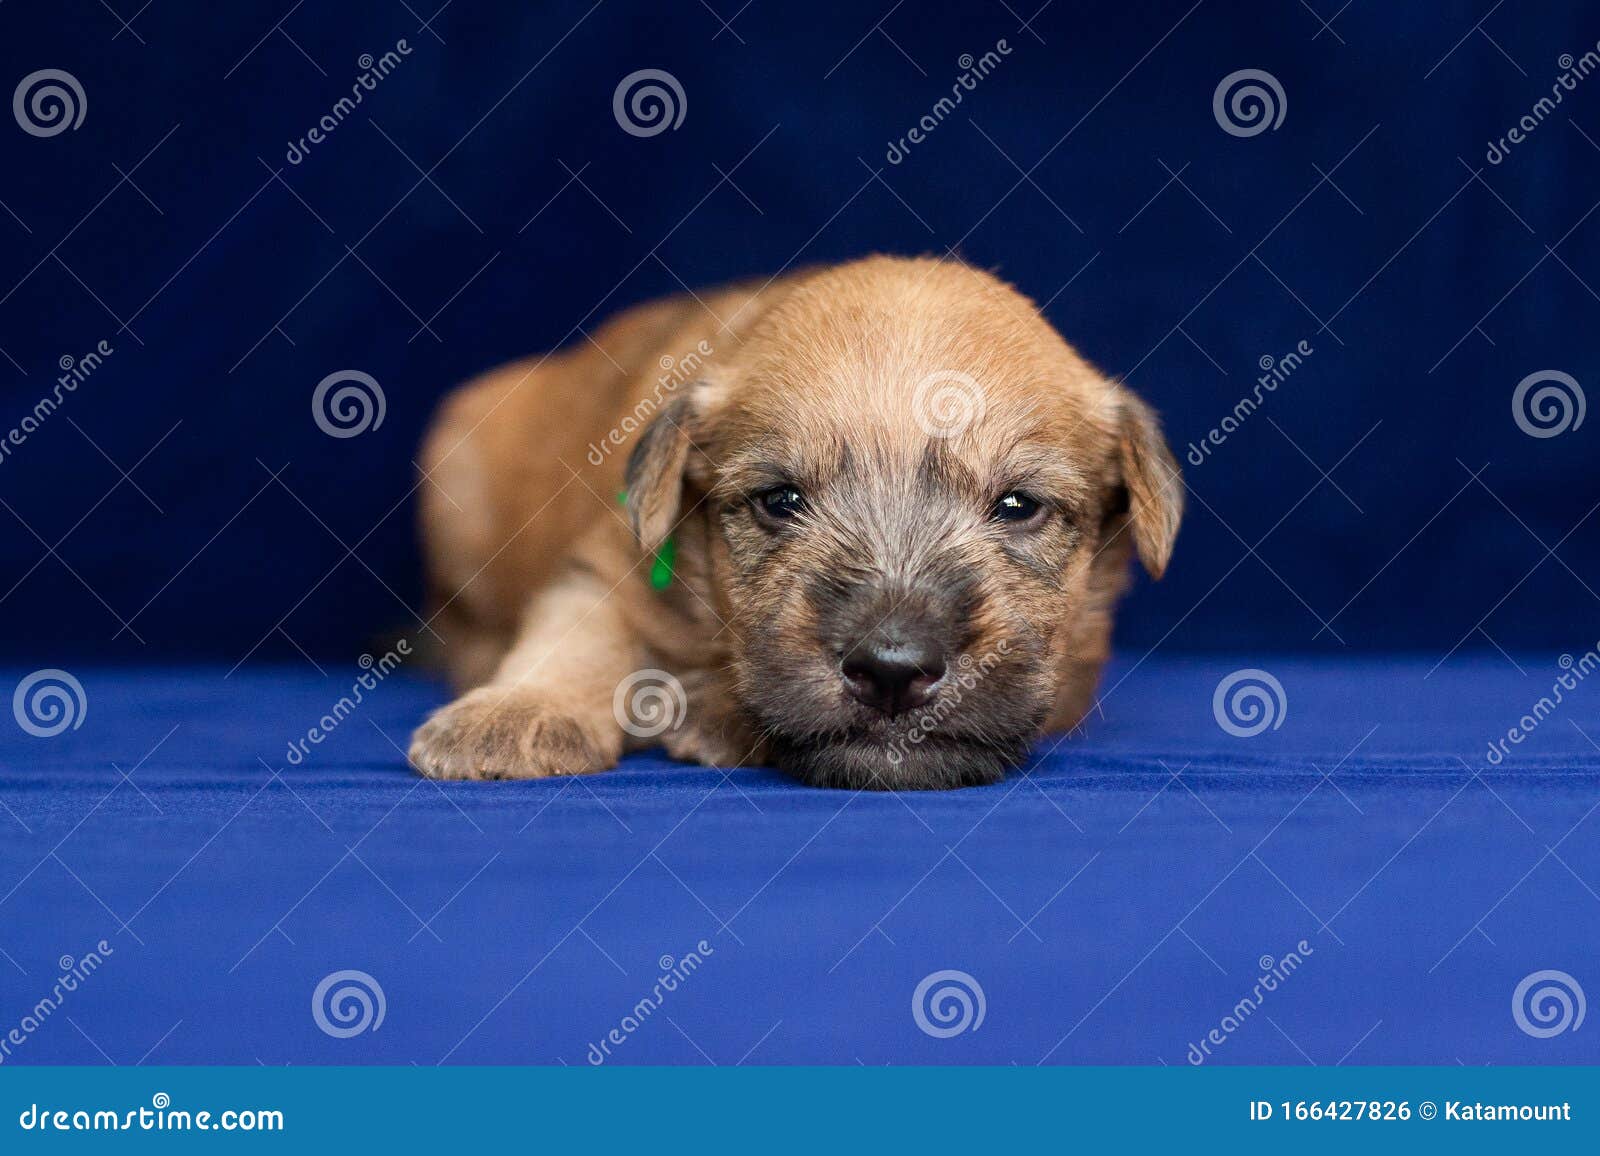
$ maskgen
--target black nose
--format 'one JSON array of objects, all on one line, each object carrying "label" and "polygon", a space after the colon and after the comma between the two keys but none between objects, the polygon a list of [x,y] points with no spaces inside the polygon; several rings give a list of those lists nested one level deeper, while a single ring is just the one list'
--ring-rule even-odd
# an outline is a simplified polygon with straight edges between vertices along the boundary
[{"label": "black nose", "polygon": [[857,644],[842,660],[841,669],[853,695],[863,703],[889,715],[895,715],[925,704],[932,696],[932,689],[944,674],[946,665],[943,653],[932,644],[876,641],[868,639]]}]

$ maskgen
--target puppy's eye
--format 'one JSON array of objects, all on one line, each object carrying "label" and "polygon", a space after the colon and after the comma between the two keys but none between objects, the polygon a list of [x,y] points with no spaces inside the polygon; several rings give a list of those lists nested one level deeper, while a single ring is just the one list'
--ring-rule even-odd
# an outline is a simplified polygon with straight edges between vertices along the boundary
[{"label": "puppy's eye", "polygon": [[1012,491],[1001,496],[995,503],[990,512],[990,519],[997,522],[1017,524],[1030,522],[1035,519],[1042,509],[1041,503],[1028,495],[1018,491]]},{"label": "puppy's eye", "polygon": [[759,512],[772,520],[788,520],[795,517],[804,510],[806,505],[804,496],[798,488],[791,485],[781,485],[759,493],[754,498],[754,503]]}]

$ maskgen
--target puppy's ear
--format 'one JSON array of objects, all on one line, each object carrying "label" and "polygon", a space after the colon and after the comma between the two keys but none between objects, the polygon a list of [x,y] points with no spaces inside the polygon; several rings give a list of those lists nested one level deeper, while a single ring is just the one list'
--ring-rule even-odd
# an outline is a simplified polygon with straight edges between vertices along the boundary
[{"label": "puppy's ear", "polygon": [[635,535],[645,550],[658,550],[676,522],[681,499],[684,470],[691,444],[688,428],[691,412],[688,398],[678,397],[665,404],[642,432],[627,461],[624,474],[627,491],[626,506]]},{"label": "puppy's ear", "polygon": [[1152,577],[1159,579],[1168,565],[1183,512],[1184,490],[1180,469],[1168,447],[1154,411],[1139,398],[1123,390],[1120,400],[1121,410],[1119,455],[1132,535],[1140,560]]}]

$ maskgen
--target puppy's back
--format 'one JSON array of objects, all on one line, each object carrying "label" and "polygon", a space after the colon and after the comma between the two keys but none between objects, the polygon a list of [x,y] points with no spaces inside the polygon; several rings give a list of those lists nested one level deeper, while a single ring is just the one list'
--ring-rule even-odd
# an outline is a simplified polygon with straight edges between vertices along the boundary
[{"label": "puppy's back", "polygon": [[[610,528],[626,537],[622,521],[599,507],[621,489],[630,423],[642,400],[659,391],[665,365],[733,342],[781,282],[749,283],[647,303],[624,311],[569,348],[496,368],[455,389],[441,404],[425,437],[418,462],[426,475],[419,487],[420,526],[429,612],[445,641],[444,662],[458,686],[472,686],[487,679],[508,647],[530,594],[555,577],[583,536]],[[611,431],[620,431],[623,444],[607,446]]]}]

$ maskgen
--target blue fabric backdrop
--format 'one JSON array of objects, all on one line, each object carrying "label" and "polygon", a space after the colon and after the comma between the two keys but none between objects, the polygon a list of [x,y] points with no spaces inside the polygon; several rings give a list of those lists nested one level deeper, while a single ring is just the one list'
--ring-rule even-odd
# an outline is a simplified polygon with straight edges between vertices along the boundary
[{"label": "blue fabric backdrop", "polygon": [[[1541,1039],[1519,1028],[1512,995],[1527,976],[1556,969],[1593,995],[1600,922],[1600,752],[1564,718],[1538,729],[1511,766],[1486,766],[1482,746],[1526,708],[1527,682],[1501,661],[1459,662],[1431,675],[1423,663],[1276,662],[1287,703],[1280,727],[1243,740],[1218,729],[1209,701],[1226,663],[1159,660],[1112,670],[1104,710],[1082,736],[1044,742],[1027,772],[994,787],[908,796],[805,789],[768,770],[713,771],[640,755],[595,778],[515,784],[435,784],[407,773],[394,749],[440,690],[394,674],[300,766],[286,762],[285,748],[333,706],[334,685],[312,672],[146,674],[82,670],[89,707],[83,726],[48,742],[4,733],[8,808],[0,855],[0,1037],[50,994],[63,953],[76,963],[104,937],[112,954],[11,1052],[15,1063],[584,1063],[614,1028],[624,1039],[600,1058],[621,1063],[1181,1063],[1217,1029],[1204,1063],[1600,1063],[1600,1033],[1573,1012],[1538,1022],[1525,998],[1523,1023],[1558,1030]],[[343,1038],[319,1030],[312,997],[326,976],[359,969],[384,993],[385,1018]],[[947,970],[985,1009],[943,1038],[921,1030],[912,1008],[919,983]],[[657,992],[658,978],[696,950],[702,961],[674,991]],[[1300,960],[1270,992],[1256,986],[1292,953]],[[1572,717],[1597,739],[1592,710]]]}]

